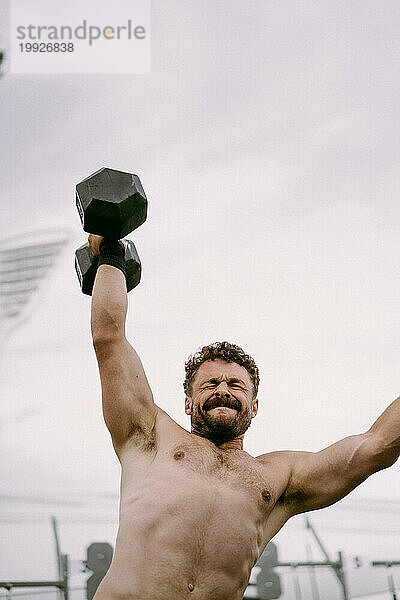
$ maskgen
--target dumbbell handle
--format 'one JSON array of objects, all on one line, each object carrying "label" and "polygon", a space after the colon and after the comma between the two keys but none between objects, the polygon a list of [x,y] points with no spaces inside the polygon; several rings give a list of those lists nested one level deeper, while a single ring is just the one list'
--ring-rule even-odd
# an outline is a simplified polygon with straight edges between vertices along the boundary
[{"label": "dumbbell handle", "polygon": [[[75,253],[75,267],[82,292],[87,295],[92,295],[93,287],[98,266],[98,256],[94,256],[87,243],[77,249]],[[139,284],[141,276],[141,262],[134,244],[130,239],[121,240],[125,243],[125,257],[126,273],[127,291],[129,292]]]}]

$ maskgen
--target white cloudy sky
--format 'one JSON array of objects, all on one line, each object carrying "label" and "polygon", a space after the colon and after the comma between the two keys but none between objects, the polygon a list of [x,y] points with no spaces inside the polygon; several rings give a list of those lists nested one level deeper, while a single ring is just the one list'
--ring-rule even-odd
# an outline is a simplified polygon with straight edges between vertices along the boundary
[{"label": "white cloudy sky", "polygon": [[[152,71],[150,75],[6,75],[0,80],[1,190],[1,236],[19,236],[36,227],[68,227],[72,234],[28,321],[4,345],[1,368],[1,477],[7,493],[66,494],[73,490],[117,491],[118,467],[100,414],[99,381],[89,333],[89,299],[81,295],[73,269],[73,249],[85,241],[73,204],[74,184],[103,165],[139,173],[149,199],[149,221],[133,235],[143,262],[143,283],[129,296],[128,336],[141,355],[158,403],[183,425],[189,426],[183,411],[183,364],[188,354],[204,343],[226,338],[244,346],[257,360],[261,370],[260,411],[248,434],[246,449],[252,453],[285,448],[316,450],[344,436],[367,429],[380,412],[399,394],[399,297],[400,205],[398,201],[400,6],[395,0],[314,1],[264,0],[204,1],[152,0]],[[397,466],[366,482],[354,497],[400,501],[400,479]],[[0,46],[8,48],[8,1],[0,1]]]}]

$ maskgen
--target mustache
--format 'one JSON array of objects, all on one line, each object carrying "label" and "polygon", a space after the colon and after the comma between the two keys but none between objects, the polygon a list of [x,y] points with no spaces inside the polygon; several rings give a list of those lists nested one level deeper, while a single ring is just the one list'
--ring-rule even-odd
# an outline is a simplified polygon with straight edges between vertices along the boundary
[{"label": "mustache", "polygon": [[234,409],[240,411],[242,407],[239,401],[234,398],[229,398],[213,397],[208,399],[203,406],[203,410],[207,411],[217,407],[225,407]]}]

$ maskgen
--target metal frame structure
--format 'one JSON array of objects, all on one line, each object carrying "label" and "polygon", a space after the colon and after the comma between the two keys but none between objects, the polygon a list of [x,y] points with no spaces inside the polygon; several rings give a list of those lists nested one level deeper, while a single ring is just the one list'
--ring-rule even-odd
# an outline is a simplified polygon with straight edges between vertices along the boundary
[{"label": "metal frame structure", "polygon": [[28,318],[32,299],[51,269],[69,237],[68,229],[52,228],[28,232],[18,236],[10,236],[0,241],[0,342],[4,342],[13,330]]},{"label": "metal frame structure", "polygon": [[62,554],[60,564],[60,580],[26,581],[0,581],[0,588],[6,589],[8,592],[12,592],[16,588],[41,588],[54,587],[58,589],[63,595],[64,600],[69,600],[69,556],[65,554]]}]

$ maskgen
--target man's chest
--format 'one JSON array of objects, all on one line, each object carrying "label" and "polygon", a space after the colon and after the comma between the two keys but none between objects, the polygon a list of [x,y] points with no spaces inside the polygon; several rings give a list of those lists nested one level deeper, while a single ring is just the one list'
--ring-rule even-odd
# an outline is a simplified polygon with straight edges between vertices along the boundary
[{"label": "man's chest", "polygon": [[245,509],[251,506],[264,514],[271,511],[283,492],[283,478],[279,470],[270,466],[266,467],[263,463],[241,450],[223,451],[183,440],[171,444],[160,450],[152,465],[150,477],[156,481],[163,481],[167,492],[166,488],[170,489],[172,493],[178,493],[182,488],[189,496],[196,490],[206,495],[216,495],[226,497],[226,501],[235,498]]}]

